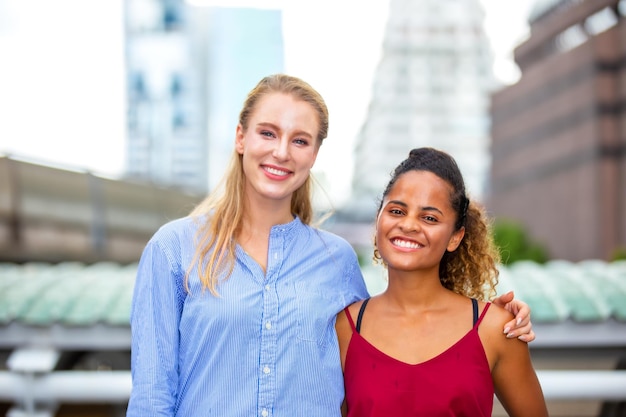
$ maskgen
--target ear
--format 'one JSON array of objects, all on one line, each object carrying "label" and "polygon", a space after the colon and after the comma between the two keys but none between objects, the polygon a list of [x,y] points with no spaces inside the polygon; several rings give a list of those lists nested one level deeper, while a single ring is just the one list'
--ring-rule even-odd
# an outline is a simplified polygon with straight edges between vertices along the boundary
[{"label": "ear", "polygon": [[454,232],[450,239],[448,244],[447,249],[448,252],[452,252],[456,250],[460,244],[464,236],[465,231],[465,227],[461,227],[459,230]]},{"label": "ear", "polygon": [[244,133],[245,133],[241,124],[238,124],[236,129],[235,146],[236,151],[240,154],[244,154]]}]

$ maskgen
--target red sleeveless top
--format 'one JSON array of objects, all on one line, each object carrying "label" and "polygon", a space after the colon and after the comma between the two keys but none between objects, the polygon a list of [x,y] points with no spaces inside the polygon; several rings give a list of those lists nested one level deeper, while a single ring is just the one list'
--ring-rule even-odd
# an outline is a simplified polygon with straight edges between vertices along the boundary
[{"label": "red sleeveless top", "polygon": [[405,417],[412,416],[471,417],[492,416],[494,389],[488,361],[478,334],[478,327],[490,305],[488,302],[479,318],[477,301],[472,299],[474,311],[474,326],[470,331],[451,347],[435,357],[419,364],[411,365],[395,359],[378,350],[359,334],[360,321],[366,302],[361,307],[356,328],[347,307],[345,311],[353,332],[348,348],[345,364],[344,377],[346,389],[346,400],[348,408],[348,417]]}]

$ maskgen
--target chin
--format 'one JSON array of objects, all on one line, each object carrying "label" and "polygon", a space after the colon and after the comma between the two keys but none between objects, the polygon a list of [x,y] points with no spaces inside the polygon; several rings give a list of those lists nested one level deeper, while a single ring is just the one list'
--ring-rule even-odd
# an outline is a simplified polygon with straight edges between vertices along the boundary
[{"label": "chin", "polygon": [[275,200],[279,201],[286,200],[290,200],[293,194],[293,192],[287,192],[283,190],[279,191],[268,191],[261,193],[262,197],[263,197],[269,200]]}]

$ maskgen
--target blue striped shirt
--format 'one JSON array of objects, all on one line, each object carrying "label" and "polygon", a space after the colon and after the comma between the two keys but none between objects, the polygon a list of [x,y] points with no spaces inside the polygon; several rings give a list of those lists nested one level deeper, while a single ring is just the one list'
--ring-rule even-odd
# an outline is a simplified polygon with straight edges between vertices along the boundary
[{"label": "blue striped shirt", "polygon": [[339,416],[344,390],[337,339],[334,328],[336,314],[352,302],[367,297],[367,292],[354,250],[343,238],[305,225],[297,218],[288,224],[273,226],[270,235],[266,273],[240,246],[236,247],[236,261],[232,275],[218,286],[219,298],[202,289],[196,268],[190,275],[190,293],[184,290],[184,275],[194,256],[194,240],[197,224],[189,217],[165,224],[147,244],[139,264],[131,312],[133,386],[126,416],[181,416],[258,417]]}]

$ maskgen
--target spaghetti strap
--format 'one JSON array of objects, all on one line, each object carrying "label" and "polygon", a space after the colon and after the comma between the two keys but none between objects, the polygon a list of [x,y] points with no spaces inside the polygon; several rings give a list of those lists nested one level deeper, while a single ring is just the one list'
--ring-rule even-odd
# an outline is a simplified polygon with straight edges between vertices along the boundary
[{"label": "spaghetti strap", "polygon": [[356,328],[356,332],[360,334],[360,330],[362,318],[365,308],[369,300],[369,298],[368,298],[364,300],[360,308],[359,313],[357,319]]},{"label": "spaghetti strap", "polygon": [[355,332],[356,331],[354,322],[349,311],[349,308],[345,306],[344,311],[345,313],[353,332]]},{"label": "spaghetti strap", "polygon": [[472,301],[473,313],[473,326],[475,326],[477,322],[479,317],[478,310],[478,304],[476,299],[472,298],[471,301]]},{"label": "spaghetti strap", "polygon": [[483,310],[474,327],[476,327],[477,328],[480,324],[485,315],[491,304],[490,302],[487,302],[484,309]]}]

